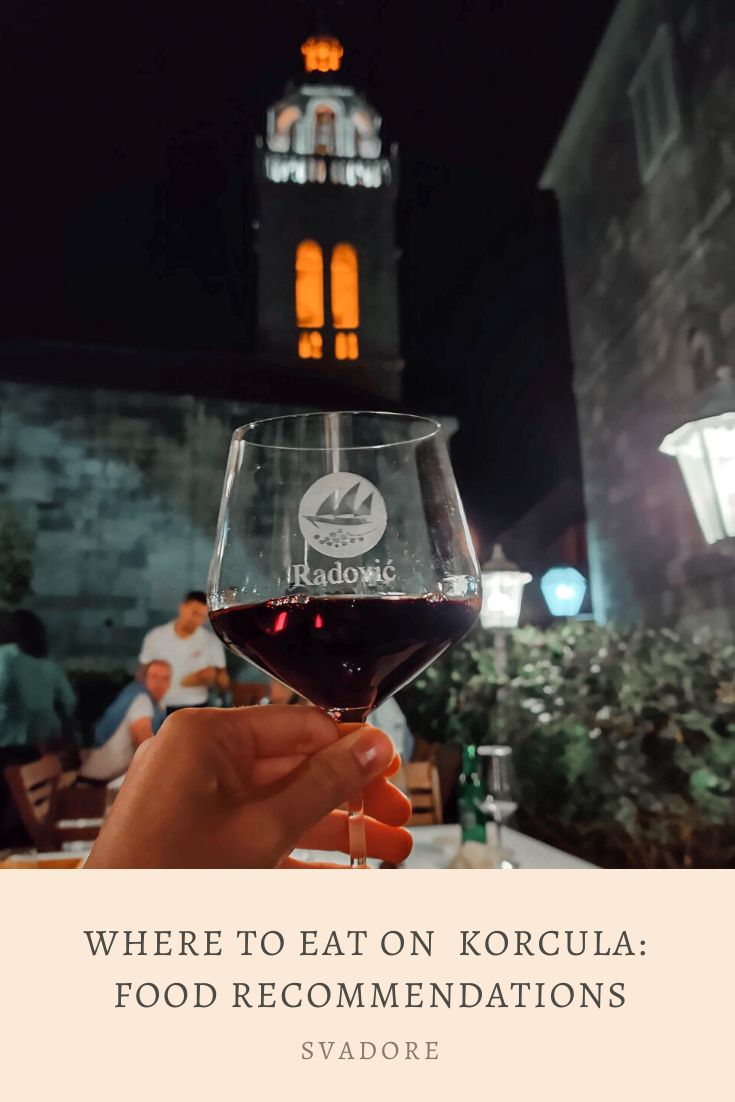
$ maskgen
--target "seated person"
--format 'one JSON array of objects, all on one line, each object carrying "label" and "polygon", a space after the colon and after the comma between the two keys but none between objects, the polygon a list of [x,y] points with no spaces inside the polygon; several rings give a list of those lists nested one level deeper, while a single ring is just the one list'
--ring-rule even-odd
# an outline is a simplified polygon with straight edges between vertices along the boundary
[{"label": "seated person", "polygon": [[48,643],[45,625],[35,613],[26,609],[19,609],[2,617],[0,624],[0,758],[5,758],[0,765],[13,763],[13,757],[1,753],[4,749],[36,751],[16,760],[29,760],[44,751],[45,747],[62,739],[64,728],[72,719],[75,709],[75,695],[65,673],[57,663],[48,656]]},{"label": "seated person", "polygon": [[83,763],[77,782],[104,784],[121,776],[126,772],[138,745],[152,737],[166,716],[161,703],[171,684],[171,666],[167,661],[156,659],[146,664],[142,681],[134,681],[123,689],[95,726],[95,747]]}]

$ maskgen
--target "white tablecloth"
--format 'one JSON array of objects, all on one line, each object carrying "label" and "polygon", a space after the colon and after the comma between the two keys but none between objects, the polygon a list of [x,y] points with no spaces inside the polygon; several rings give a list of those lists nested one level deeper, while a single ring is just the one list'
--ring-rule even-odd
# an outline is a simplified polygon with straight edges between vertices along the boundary
[{"label": "white tablecloth", "polygon": [[[403,866],[408,869],[447,869],[458,850],[460,842],[460,827],[456,824],[413,827],[411,831],[414,838],[414,846],[411,854]],[[512,829],[503,828],[503,848],[518,867],[533,869],[591,869],[595,866]],[[294,851],[293,857],[305,860],[345,863],[345,855],[337,853],[328,854],[305,851]],[[370,865],[377,865],[375,861],[370,861]]]},{"label": "white tablecloth", "polygon": [[[597,867],[515,830],[504,828],[502,833],[504,849],[515,864],[522,868],[549,869],[572,868],[576,869]],[[456,824],[410,828],[414,838],[414,849],[405,864],[405,868],[447,868],[457,852],[460,842],[460,827]],[[492,827],[488,834],[492,837]]]}]

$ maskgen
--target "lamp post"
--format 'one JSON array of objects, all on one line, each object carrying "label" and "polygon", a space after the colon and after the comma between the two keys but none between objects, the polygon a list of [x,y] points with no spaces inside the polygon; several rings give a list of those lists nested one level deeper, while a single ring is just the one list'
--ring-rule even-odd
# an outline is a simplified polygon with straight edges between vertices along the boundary
[{"label": "lamp post", "polygon": [[507,560],[500,545],[495,544],[491,558],[482,568],[483,601],[480,616],[482,626],[493,630],[514,628],[518,625],[523,591],[523,587],[533,578],[530,574],[520,571],[517,565]]},{"label": "lamp post", "polygon": [[497,665],[500,671],[504,672],[507,665],[506,642],[505,632],[518,626],[524,586],[533,579],[531,575],[518,569],[517,565],[507,560],[500,545],[495,544],[491,558],[482,568],[483,599],[480,616],[482,626],[493,631]]},{"label": "lamp post", "polygon": [[695,417],[667,435],[660,445],[660,451],[677,459],[700,527],[707,543],[712,544],[725,538],[735,536],[735,384],[731,367],[722,367],[717,371],[718,380],[703,392],[698,403]]},{"label": "lamp post", "polygon": [[543,596],[551,614],[556,617],[569,616],[577,616],[584,600],[587,584],[582,574],[573,567],[553,567],[544,574],[540,583]]}]

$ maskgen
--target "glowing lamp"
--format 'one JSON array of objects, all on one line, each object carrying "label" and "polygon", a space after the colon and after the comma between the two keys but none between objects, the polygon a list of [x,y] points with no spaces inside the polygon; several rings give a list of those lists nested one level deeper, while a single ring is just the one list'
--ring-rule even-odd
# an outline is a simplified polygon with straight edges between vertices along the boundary
[{"label": "glowing lamp", "polygon": [[483,627],[496,630],[515,628],[518,624],[524,586],[533,579],[530,574],[520,571],[515,564],[507,560],[499,544],[495,544],[491,559],[482,568],[483,599],[480,617]]},{"label": "glowing lamp", "polygon": [[695,513],[705,539],[710,544],[735,535],[735,388],[730,367],[721,367],[718,372],[718,381],[703,392],[697,410],[697,417],[667,435],[660,446],[660,451],[677,459]]},{"label": "glowing lamp", "polygon": [[547,571],[541,579],[541,589],[548,608],[553,616],[576,616],[579,612],[585,596],[587,585],[585,580],[581,573],[572,567],[555,567]]},{"label": "glowing lamp", "polygon": [[301,47],[306,72],[333,72],[339,70],[344,50],[339,40],[334,37],[326,35],[319,35],[308,38]]}]

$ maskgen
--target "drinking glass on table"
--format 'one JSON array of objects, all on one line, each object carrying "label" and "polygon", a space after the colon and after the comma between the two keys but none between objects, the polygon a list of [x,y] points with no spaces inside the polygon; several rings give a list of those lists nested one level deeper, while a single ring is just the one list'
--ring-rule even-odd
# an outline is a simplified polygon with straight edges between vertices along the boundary
[{"label": "drinking glass on table", "polygon": [[[419,416],[372,412],[337,412],[292,415],[253,422],[236,430],[231,443],[208,586],[211,625],[228,647],[335,718],[348,731],[365,722],[367,715],[460,639],[475,622],[480,608],[480,573],[439,424]],[[348,806],[351,866],[366,867],[362,795]]]},{"label": "drinking glass on table", "polygon": [[487,796],[478,805],[482,811],[494,821],[496,830],[496,838],[500,859],[500,868],[510,869],[516,867],[510,859],[503,857],[502,842],[502,825],[514,814],[518,807],[511,746],[495,744],[480,746],[478,753],[487,759],[487,771],[486,782]]}]

